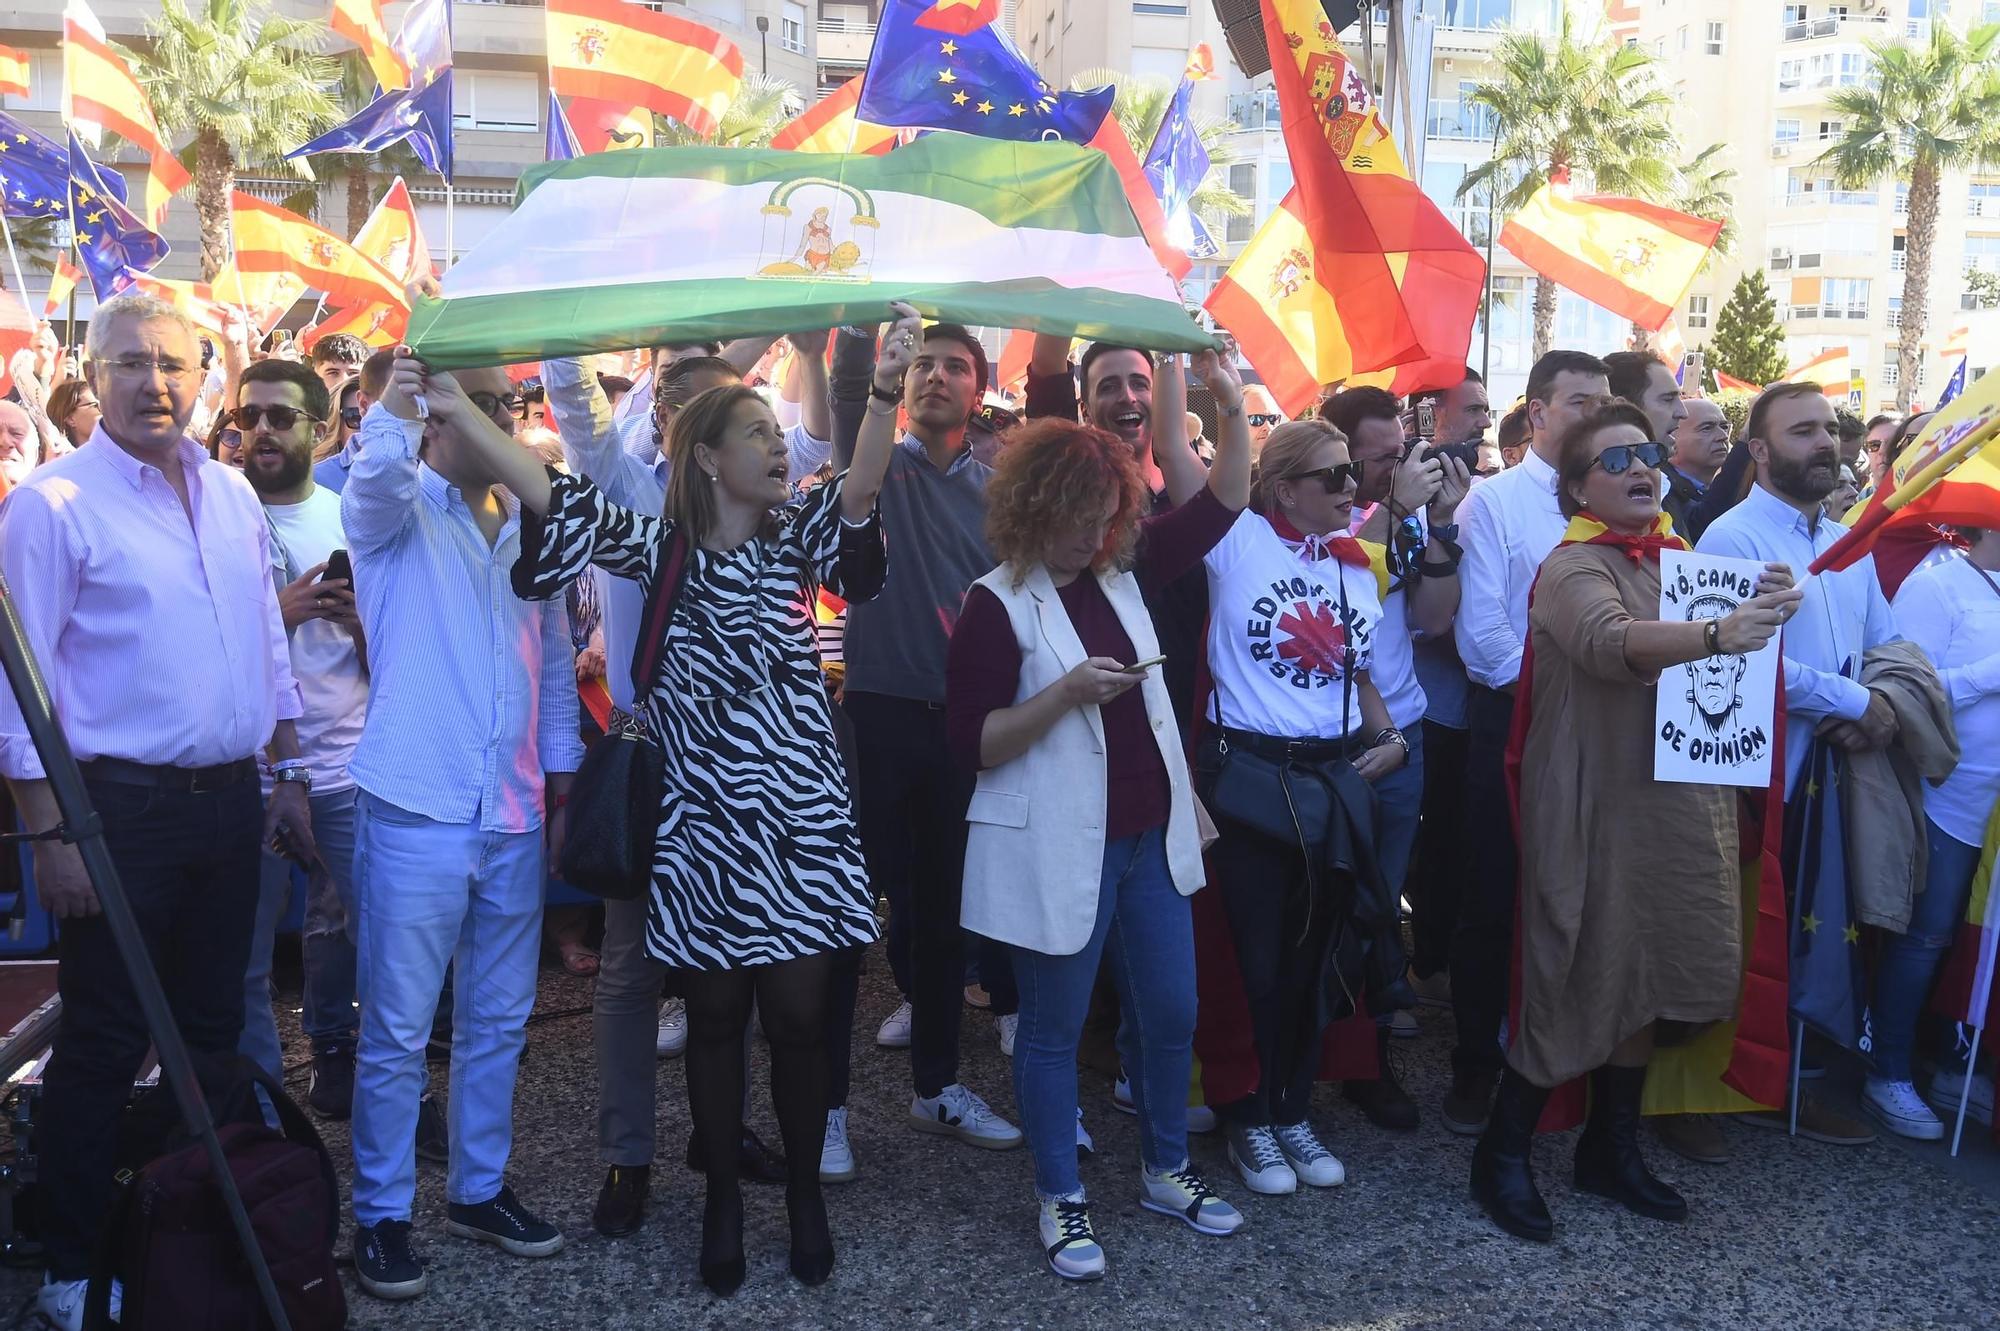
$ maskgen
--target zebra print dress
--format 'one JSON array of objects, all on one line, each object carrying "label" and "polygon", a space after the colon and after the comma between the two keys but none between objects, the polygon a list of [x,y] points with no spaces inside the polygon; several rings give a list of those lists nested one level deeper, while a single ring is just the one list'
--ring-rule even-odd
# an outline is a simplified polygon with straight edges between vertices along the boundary
[{"label": "zebra print dress", "polygon": [[[664,784],[646,940],[649,954],[670,966],[711,971],[778,962],[871,942],[878,934],[843,761],[837,749],[816,644],[814,606],[820,584],[853,601],[878,595],[887,569],[880,517],[850,528],[839,517],[844,474],[781,513],[779,530],[726,553],[694,548],[671,622],[662,670],[637,712],[664,754]],[[594,563],[651,591],[668,524],[613,504],[589,481],[552,472],[550,509],[540,522],[524,521],[515,584],[524,596],[550,597]]]}]

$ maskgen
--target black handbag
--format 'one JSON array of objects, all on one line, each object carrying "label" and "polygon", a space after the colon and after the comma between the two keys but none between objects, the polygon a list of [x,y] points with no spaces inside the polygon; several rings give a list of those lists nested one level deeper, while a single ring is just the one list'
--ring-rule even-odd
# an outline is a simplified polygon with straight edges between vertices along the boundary
[{"label": "black handbag", "polygon": [[[649,890],[663,794],[663,756],[637,715],[614,712],[611,728],[586,753],[575,776],[567,806],[569,827],[556,866],[557,876],[574,887],[609,900],[640,899]],[[672,613],[685,581],[690,550],[685,534],[677,527],[670,534],[659,575],[646,604],[631,666],[635,713],[652,690],[661,662]]]}]

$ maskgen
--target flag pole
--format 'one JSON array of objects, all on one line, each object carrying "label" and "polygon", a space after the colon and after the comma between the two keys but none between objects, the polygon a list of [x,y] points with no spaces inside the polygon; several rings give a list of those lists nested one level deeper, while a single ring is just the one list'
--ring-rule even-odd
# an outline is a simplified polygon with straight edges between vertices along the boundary
[{"label": "flag pole", "polygon": [[[1493,265],[1495,206],[1496,191],[1494,181],[1489,178],[1487,190],[1487,233],[1485,249],[1484,316],[1482,320],[1482,354],[1481,373],[1482,381],[1490,380],[1490,357],[1493,310],[1492,306],[1493,286]],[[1500,133],[1500,122],[1496,116],[1492,148],[1497,155]]]},{"label": "flag pole", "polygon": [[445,192],[446,270],[455,264],[454,222],[454,189],[450,178],[441,174]]},{"label": "flag pole", "polygon": [[1797,1137],[1804,1033],[1804,1021],[1795,1019],[1793,1023],[1794,1033],[1789,1100],[1789,1134]]},{"label": "flag pole", "polygon": [[6,247],[12,273],[16,282],[24,312],[32,313],[28,305],[28,290],[18,256],[10,224],[7,219],[5,210],[0,208],[0,234],[4,234]]},{"label": "flag pole", "polygon": [[1972,1087],[1972,1082],[1983,1028],[1975,1024],[1966,1062],[1950,1152],[1954,1158],[1959,1154],[1963,1128]]}]

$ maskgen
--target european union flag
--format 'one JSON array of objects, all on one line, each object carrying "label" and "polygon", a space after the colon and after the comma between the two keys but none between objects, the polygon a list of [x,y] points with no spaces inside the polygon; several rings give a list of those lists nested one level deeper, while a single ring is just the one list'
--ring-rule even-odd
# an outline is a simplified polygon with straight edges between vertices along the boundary
[{"label": "european union flag", "polygon": [[1790,1008],[1794,1017],[1851,1050],[1859,1047],[1864,1002],[1859,930],[1853,918],[1845,853],[1839,752],[1829,740],[1813,739],[1805,767],[1805,781],[1786,811],[1785,844],[1792,899],[1790,930]]},{"label": "european union flag", "polygon": [[1189,110],[1193,80],[1183,77],[1167,107],[1155,137],[1143,161],[1144,173],[1159,199],[1164,213],[1171,220],[1188,206],[1190,200],[1209,171],[1210,159]]},{"label": "european union flag", "polygon": [[1040,77],[1003,32],[988,21],[966,32],[958,18],[973,9],[961,0],[887,0],[862,84],[856,115],[878,125],[959,131],[994,138],[1029,141],[1056,138],[1086,144],[1111,108],[1114,90],[1109,86],[1084,93],[1056,92]]},{"label": "european union flag", "polygon": [[125,184],[116,171],[106,172],[91,160],[72,128],[69,135],[66,204],[73,228],[78,253],[98,300],[108,300],[130,283],[132,273],[147,272],[159,265],[169,252],[168,244],[124,204]]},{"label": "european union flag", "polygon": [[453,173],[452,92],[452,35],[449,0],[416,0],[394,45],[410,66],[412,83],[408,89],[380,94],[352,119],[286,154],[287,159],[327,152],[375,153],[406,139],[426,169],[450,181]]},{"label": "european union flag", "polygon": [[5,114],[0,114],[0,198],[4,198],[4,211],[8,216],[34,219],[64,216],[67,210],[67,153],[63,147]]},{"label": "european union flag", "polygon": [[1936,404],[1937,409],[1947,405],[1964,391],[1967,379],[1969,356],[1961,358],[1952,376],[1941,392]]},{"label": "european union flag", "polygon": [[566,161],[583,155],[578,139],[569,123],[556,93],[551,89],[547,97],[545,143],[545,161]]}]

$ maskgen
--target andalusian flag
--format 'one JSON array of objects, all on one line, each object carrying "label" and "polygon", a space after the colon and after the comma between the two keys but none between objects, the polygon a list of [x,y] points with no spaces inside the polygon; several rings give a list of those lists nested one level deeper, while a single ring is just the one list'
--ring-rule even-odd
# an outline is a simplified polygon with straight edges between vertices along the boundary
[{"label": "andalusian flag", "polygon": [[1115,170],[1103,154],[1062,142],[1028,143],[938,133],[882,157],[741,149],[675,148],[618,152],[531,167],[522,174],[515,211],[444,276],[444,299],[418,302],[407,338],[429,361],[446,368],[496,365],[652,345],[883,320],[891,300],[906,299],[931,318],[1106,339],[1162,350],[1195,350],[1213,345],[1192,321],[1133,216]]},{"label": "andalusian flag", "polygon": [[145,218],[157,230],[172,195],[188,185],[192,178],[174,155],[153,114],[148,99],[124,58],[112,48],[100,23],[83,0],[67,0],[63,46],[66,95],[65,118],[89,146],[100,147],[102,131],[111,130],[150,158]]},{"label": "andalusian flag", "polygon": [[384,92],[407,88],[411,82],[408,64],[396,50],[390,37],[382,10],[382,0],[334,0],[329,26],[333,32],[354,43],[368,64],[377,83]]},{"label": "andalusian flag", "polygon": [[1825,350],[1792,367],[1784,376],[1784,381],[1817,384],[1827,397],[1844,402],[1852,386],[1851,350],[1844,344]]},{"label": "andalusian flag", "polygon": [[1723,225],[1630,198],[1572,194],[1566,174],[1553,176],[1501,230],[1497,242],[1538,273],[1646,329],[1658,329],[1677,308],[1711,250]]},{"label": "andalusian flag", "polygon": [[19,96],[25,98],[30,95],[30,61],[27,53],[11,46],[0,45],[0,94]]},{"label": "andalusian flag", "polygon": [[378,300],[402,306],[406,301],[401,282],[374,260],[364,256],[349,243],[300,216],[239,190],[233,195],[231,217],[236,268],[244,273],[271,272],[294,274],[309,287],[323,292],[332,300],[364,303]]},{"label": "andalusian flag", "polygon": [[558,95],[595,99],[627,106],[642,106],[676,120],[703,137],[714,134],[742,79],[742,56],[734,44],[713,30],[678,16],[657,13],[622,0],[546,0],[546,35],[551,87]]},{"label": "andalusian flag", "polygon": [[862,77],[857,75],[776,132],[769,146],[775,149],[817,153],[855,153],[879,155],[895,147],[898,130],[861,121],[856,114]]}]

